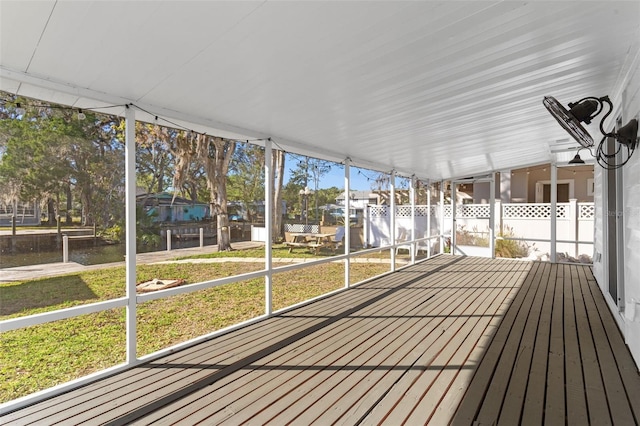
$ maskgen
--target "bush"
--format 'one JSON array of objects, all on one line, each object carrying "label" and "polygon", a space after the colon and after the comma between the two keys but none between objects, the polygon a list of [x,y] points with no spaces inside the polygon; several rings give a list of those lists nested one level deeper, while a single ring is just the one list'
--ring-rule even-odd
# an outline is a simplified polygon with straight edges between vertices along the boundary
[{"label": "bush", "polygon": [[[496,256],[506,258],[523,258],[529,256],[529,246],[525,242],[514,240],[506,240],[498,238],[496,241],[495,250]],[[509,238],[514,238],[515,236],[512,228],[505,226],[502,232],[498,233],[498,237]]]}]

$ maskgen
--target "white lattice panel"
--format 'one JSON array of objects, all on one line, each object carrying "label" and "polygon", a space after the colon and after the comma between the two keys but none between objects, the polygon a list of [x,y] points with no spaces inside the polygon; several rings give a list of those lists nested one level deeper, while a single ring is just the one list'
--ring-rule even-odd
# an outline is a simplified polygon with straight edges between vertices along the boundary
[{"label": "white lattice panel", "polygon": [[[503,218],[514,219],[524,219],[528,218],[535,219],[551,218],[551,205],[547,203],[543,204],[542,203],[532,204],[516,203],[518,204],[503,204]],[[567,218],[568,216],[569,204],[557,204],[556,206],[557,218]]]},{"label": "white lattice panel", "polygon": [[595,216],[595,207],[594,203],[579,203],[578,206],[578,212],[579,210],[578,217],[580,219],[593,219]]},{"label": "white lattice panel", "polygon": [[320,228],[318,224],[307,224],[309,225],[301,224],[285,224],[285,231],[293,233],[320,233]]},{"label": "white lattice panel", "polygon": [[411,206],[402,205],[400,206],[396,206],[396,217],[411,217]]},{"label": "white lattice panel", "polygon": [[515,219],[528,218],[549,218],[550,216],[551,209],[549,204],[503,204],[503,218],[511,218]]},{"label": "white lattice panel", "polygon": [[370,217],[387,217],[388,215],[388,206],[384,205],[369,205],[369,211]]},{"label": "white lattice panel", "polygon": [[415,207],[415,216],[418,217],[426,217],[428,214],[428,210],[427,206],[420,205]]},{"label": "white lattice panel", "polygon": [[569,209],[569,204],[557,204],[556,207],[556,217],[559,218],[568,218],[569,214],[568,215]]},{"label": "white lattice panel", "polygon": [[457,206],[457,216],[463,218],[490,218],[490,205],[484,204],[466,204]]}]

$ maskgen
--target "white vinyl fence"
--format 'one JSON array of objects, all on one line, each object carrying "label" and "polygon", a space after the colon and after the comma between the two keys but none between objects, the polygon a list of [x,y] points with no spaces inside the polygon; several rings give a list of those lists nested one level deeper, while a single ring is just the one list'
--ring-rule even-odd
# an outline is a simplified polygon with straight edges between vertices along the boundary
[{"label": "white vinyl fence", "polygon": [[[551,205],[547,203],[503,203],[495,201],[495,230],[497,238],[514,239],[528,246],[530,257],[543,258],[551,252]],[[594,222],[595,212],[594,203],[579,203],[574,199],[567,203],[557,203],[556,216],[556,250],[560,257],[581,259],[590,261],[593,251]],[[390,228],[389,205],[369,205],[365,215],[365,243],[372,248],[391,244],[390,237]],[[491,208],[489,204],[463,204],[456,206],[456,221],[458,233],[463,229],[485,239],[489,234],[488,221]],[[426,236],[427,218],[427,205],[415,206],[414,225],[411,220],[411,206],[396,206],[396,238],[401,241],[403,235],[411,236],[411,230],[415,225],[415,238]],[[444,205],[444,218],[440,218],[440,205],[432,205],[430,213],[431,217],[431,235],[444,234],[451,235],[451,205]]]}]

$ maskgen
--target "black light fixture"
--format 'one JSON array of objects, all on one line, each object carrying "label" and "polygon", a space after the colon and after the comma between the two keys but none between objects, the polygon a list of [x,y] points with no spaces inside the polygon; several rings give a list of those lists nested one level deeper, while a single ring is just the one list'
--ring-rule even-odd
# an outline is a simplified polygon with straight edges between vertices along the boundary
[{"label": "black light fixture", "polygon": [[[599,127],[603,137],[596,149],[595,157],[599,165],[606,169],[614,169],[622,166],[628,162],[636,148],[638,136],[638,119],[633,119],[623,127],[619,128],[617,132],[605,132],[604,127],[604,122],[614,109],[608,95],[600,98],[586,97],[574,103],[568,103],[569,111],[552,96],[546,96],[543,100],[543,104],[560,125],[583,147],[589,149],[595,145],[593,139],[580,123],[590,124],[592,119],[601,113],[606,105],[610,108],[600,121]],[[614,138],[619,145],[612,153],[606,151],[605,142],[607,138]],[[579,164],[584,163],[578,153],[569,164]],[[625,157],[621,147],[626,147],[626,157]]]},{"label": "black light fixture", "polygon": [[584,149],[586,148],[580,148],[577,152],[573,159],[568,162],[568,164],[585,164],[585,161],[581,158],[579,152]]}]

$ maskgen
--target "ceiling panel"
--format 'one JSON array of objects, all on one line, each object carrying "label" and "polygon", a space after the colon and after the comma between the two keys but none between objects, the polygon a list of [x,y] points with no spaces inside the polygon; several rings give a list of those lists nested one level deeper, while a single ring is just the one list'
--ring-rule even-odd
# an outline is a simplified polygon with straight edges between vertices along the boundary
[{"label": "ceiling panel", "polygon": [[[637,63],[640,35],[640,2],[505,1],[439,2],[212,2],[184,1],[70,2],[1,2],[2,6],[1,89],[85,106],[93,101],[132,102],[211,134],[274,138],[279,147],[339,161],[349,156],[356,164],[432,179],[466,176],[553,160],[549,143],[567,136],[542,106],[542,96],[553,95],[564,104],[586,96],[619,95],[627,67]],[[10,38],[20,28],[24,37]]]}]

